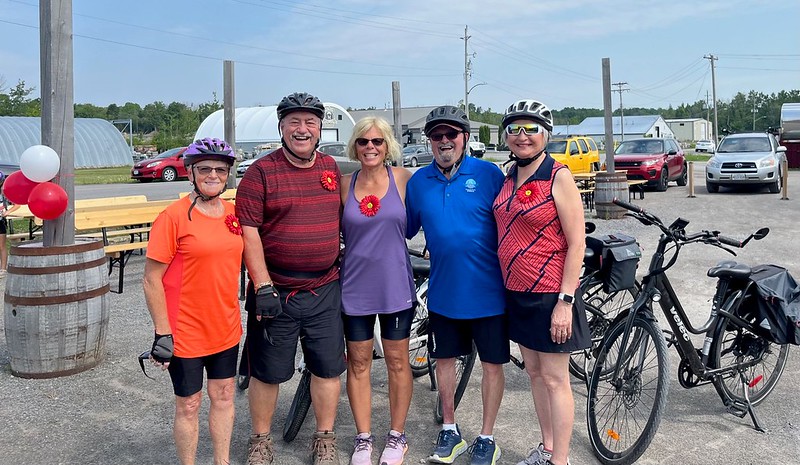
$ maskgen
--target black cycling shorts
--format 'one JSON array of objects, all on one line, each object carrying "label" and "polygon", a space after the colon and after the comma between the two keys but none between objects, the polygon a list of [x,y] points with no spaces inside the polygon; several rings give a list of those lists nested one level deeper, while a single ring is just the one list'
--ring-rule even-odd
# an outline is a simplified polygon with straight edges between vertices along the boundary
[{"label": "black cycling shorts", "polygon": [[387,340],[401,340],[409,338],[411,326],[415,312],[413,307],[408,309],[386,314],[378,314],[354,316],[343,314],[344,327],[345,337],[347,341],[354,342],[367,341],[373,339],[374,333],[375,321],[377,316],[380,326],[381,338]]},{"label": "black cycling shorts", "polygon": [[235,377],[239,346],[237,342],[237,345],[218,353],[202,357],[190,358],[173,357],[168,367],[174,390],[175,395],[181,397],[188,397],[200,391],[203,386],[203,372],[205,368],[208,379],[226,379]]},{"label": "black cycling shorts", "polygon": [[8,226],[8,219],[5,217],[0,217],[0,235],[4,235],[7,234]]}]

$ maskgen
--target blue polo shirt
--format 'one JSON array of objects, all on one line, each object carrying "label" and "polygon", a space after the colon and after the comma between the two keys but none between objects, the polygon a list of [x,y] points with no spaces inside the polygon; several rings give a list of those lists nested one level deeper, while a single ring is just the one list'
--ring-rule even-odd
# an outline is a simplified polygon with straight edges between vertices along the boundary
[{"label": "blue polo shirt", "polygon": [[427,302],[429,311],[454,319],[471,319],[504,314],[505,307],[503,283],[497,253],[497,230],[492,210],[493,201],[501,189],[504,179],[502,171],[494,164],[471,157],[465,157],[454,176],[448,180],[433,163],[417,171],[408,182],[406,193],[407,237],[412,239],[422,227],[424,231],[431,259],[431,271]]}]

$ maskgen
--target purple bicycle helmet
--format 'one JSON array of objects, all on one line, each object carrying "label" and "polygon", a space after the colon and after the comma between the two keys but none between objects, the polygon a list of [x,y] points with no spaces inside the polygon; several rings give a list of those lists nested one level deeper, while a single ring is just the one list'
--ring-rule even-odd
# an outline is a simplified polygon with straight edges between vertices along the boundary
[{"label": "purple bicycle helmet", "polygon": [[210,159],[219,160],[225,162],[230,165],[233,165],[235,161],[235,155],[229,144],[223,140],[215,138],[206,138],[196,140],[188,146],[184,154],[184,163],[187,167],[203,160]]},{"label": "purple bicycle helmet", "polygon": [[466,132],[470,132],[470,124],[468,118],[463,110],[454,106],[445,105],[436,108],[431,111],[426,118],[426,122],[424,127],[424,131],[427,135],[430,130],[441,124],[449,124],[460,128]]},{"label": "purple bicycle helmet", "polygon": [[282,120],[287,115],[293,112],[300,111],[307,111],[323,119],[325,114],[325,108],[323,103],[316,97],[308,93],[302,92],[295,92],[283,98],[277,107],[278,120]]}]

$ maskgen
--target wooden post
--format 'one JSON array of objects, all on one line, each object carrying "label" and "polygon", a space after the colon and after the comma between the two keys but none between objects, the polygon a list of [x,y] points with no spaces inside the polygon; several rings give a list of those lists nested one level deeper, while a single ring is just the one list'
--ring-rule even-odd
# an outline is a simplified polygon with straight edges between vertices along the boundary
[{"label": "wooden post", "polygon": [[72,0],[52,0],[40,2],[40,51],[41,87],[41,143],[54,149],[60,158],[60,170],[54,181],[66,191],[68,202],[66,212],[54,220],[43,221],[43,242],[45,247],[56,245],[68,245],[74,243],[74,119],[72,21]]},{"label": "wooden post", "polygon": [[[236,155],[235,122],[235,109],[236,109],[234,92],[235,88],[234,79],[234,63],[230,60],[224,60],[224,67],[223,75],[224,87],[223,95],[224,119],[224,137],[226,142],[231,146],[234,155]],[[232,168],[226,183],[227,188],[236,188],[236,174],[234,169]]]},{"label": "wooden post", "polygon": [[689,193],[688,198],[695,198],[694,189],[694,161],[690,161],[688,164],[688,174],[687,172],[688,179],[688,183]]},{"label": "wooden post", "polygon": [[781,169],[782,183],[782,193],[781,200],[789,200],[788,193],[788,158],[784,156],[781,161],[782,171]]}]

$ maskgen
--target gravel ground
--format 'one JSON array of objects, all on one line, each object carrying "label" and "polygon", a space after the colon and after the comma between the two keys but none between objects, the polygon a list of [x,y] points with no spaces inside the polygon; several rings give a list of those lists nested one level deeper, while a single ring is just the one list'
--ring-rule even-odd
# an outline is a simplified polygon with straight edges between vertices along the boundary
[{"label": "gravel ground", "polygon": [[[0,338],[0,425],[4,425],[0,441],[0,462],[11,464],[160,464],[177,463],[171,429],[174,402],[167,374],[158,374],[156,382],[143,377],[135,357],[150,345],[152,331],[141,290],[143,258],[135,255],[128,264],[124,295],[110,294],[111,311],[105,360],[93,370],[67,377],[45,380],[27,380],[11,376],[6,340]],[[676,356],[671,350],[670,389],[666,412],[654,441],[638,464],[682,463],[703,464],[800,463],[800,421],[795,418],[800,409],[796,388],[800,380],[798,352],[793,350],[785,373],[774,393],[756,410],[768,433],[755,433],[747,420],[727,414],[712,387],[706,386],[684,391],[676,381]],[[785,266],[800,278],[800,242],[796,241],[799,201],[781,201],[780,195],[757,192],[707,194],[701,183],[696,198],[687,198],[688,189],[671,185],[666,193],[649,192],[638,203],[669,221],[680,215],[692,222],[687,229],[717,229],[729,236],[742,238],[759,227],[769,226],[773,230],[765,240],[751,243],[738,258],[749,264],[771,262]],[[503,449],[502,464],[516,464],[539,439],[526,376],[511,364],[506,368],[507,390],[494,435]],[[670,275],[687,311],[698,326],[706,319],[714,284],[704,271],[718,260],[730,257],[724,251],[697,244],[686,249]],[[413,401],[407,426],[410,449],[405,463],[421,463],[432,448],[438,428],[433,421],[434,398],[426,377],[415,380]],[[576,380],[573,385],[576,403],[571,461],[574,465],[595,463],[585,427],[586,388]],[[480,423],[479,365],[457,416],[468,441],[478,435]],[[638,237],[647,258],[654,249],[658,232],[629,219],[605,221],[596,219],[597,233],[622,232]],[[383,361],[376,361],[373,380],[374,396],[373,433],[380,439],[388,427],[386,378]],[[276,442],[277,464],[307,464],[313,421],[307,421],[294,443]],[[237,412],[232,445],[232,464],[243,464],[249,425],[246,395],[238,393],[236,399]],[[339,408],[340,460],[348,463],[354,425],[343,389]],[[281,390],[274,429],[279,432],[297,380],[292,380]],[[197,463],[211,464],[210,440],[203,422]],[[377,439],[375,458],[379,455],[383,440]],[[791,182],[800,181],[800,173],[791,172]],[[695,178],[702,183],[702,166]],[[411,245],[419,247],[422,240],[416,239]],[[469,463],[464,456],[457,463]]]}]

